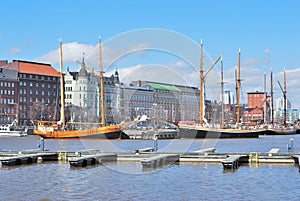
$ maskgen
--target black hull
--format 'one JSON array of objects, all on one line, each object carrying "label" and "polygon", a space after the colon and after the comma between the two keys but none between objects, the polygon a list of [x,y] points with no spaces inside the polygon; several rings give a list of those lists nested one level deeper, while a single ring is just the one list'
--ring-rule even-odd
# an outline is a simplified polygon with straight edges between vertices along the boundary
[{"label": "black hull", "polygon": [[266,135],[290,135],[299,134],[298,131],[298,129],[281,130],[272,129],[268,129],[265,134]]},{"label": "black hull", "polygon": [[202,139],[207,138],[217,139],[236,138],[259,138],[259,135],[263,135],[265,131],[263,130],[253,131],[241,130],[229,131],[231,130],[226,131],[226,130],[203,129],[183,128],[179,128],[179,134],[181,138],[198,138]]},{"label": "black hull", "polygon": [[129,139],[129,136],[123,132],[122,131],[120,132],[114,132],[103,134],[88,136],[81,137],[79,138],[94,139]]}]

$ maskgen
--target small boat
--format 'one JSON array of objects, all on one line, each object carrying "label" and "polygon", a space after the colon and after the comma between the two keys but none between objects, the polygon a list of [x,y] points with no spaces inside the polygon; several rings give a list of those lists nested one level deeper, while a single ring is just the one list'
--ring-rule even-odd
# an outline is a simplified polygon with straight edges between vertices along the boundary
[{"label": "small boat", "polygon": [[1,125],[0,128],[0,137],[4,136],[9,137],[22,137],[27,136],[27,132],[26,134],[25,132],[20,130],[16,130],[12,125],[8,125],[8,124],[6,125]]}]

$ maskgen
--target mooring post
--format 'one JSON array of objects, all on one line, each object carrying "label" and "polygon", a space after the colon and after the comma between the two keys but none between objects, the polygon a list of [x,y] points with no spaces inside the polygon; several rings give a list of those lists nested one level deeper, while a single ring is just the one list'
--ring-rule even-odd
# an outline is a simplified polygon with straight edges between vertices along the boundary
[{"label": "mooring post", "polygon": [[291,154],[293,154],[294,145],[293,144],[293,138],[290,139],[291,150]]},{"label": "mooring post", "polygon": [[154,152],[157,152],[158,148],[158,134],[155,134],[153,138],[154,142],[154,148],[153,146]]},{"label": "mooring post", "polygon": [[40,137],[40,150],[43,151],[45,150],[44,138],[42,137]]}]

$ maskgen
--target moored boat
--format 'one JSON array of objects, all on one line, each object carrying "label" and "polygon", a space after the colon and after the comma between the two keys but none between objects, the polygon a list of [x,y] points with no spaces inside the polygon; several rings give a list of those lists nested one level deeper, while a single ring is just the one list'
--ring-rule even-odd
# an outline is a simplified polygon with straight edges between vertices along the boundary
[{"label": "moored boat", "polygon": [[[38,125],[36,130],[34,130],[34,134],[38,135],[44,138],[93,138],[116,139],[128,139],[128,136],[122,132],[122,125],[105,125],[104,110],[104,82],[102,64],[102,46],[101,41],[99,38],[100,58],[100,75],[101,103],[102,119],[101,126],[97,125],[93,127],[84,127],[83,129],[77,128],[79,129],[73,129],[72,127],[68,128],[67,124],[70,122],[65,122],[64,105],[65,100],[64,99],[64,95],[61,96],[61,106],[60,117],[61,115],[60,126],[56,123],[52,123],[49,125],[45,125],[46,122],[38,121]],[[60,40],[60,67],[61,89],[61,94],[64,94],[64,82],[62,62],[62,43]]]},{"label": "moored boat", "polygon": [[265,134],[268,135],[290,135],[297,134],[297,129],[292,128],[288,129],[273,129],[269,128],[267,129]]},{"label": "moored boat", "polygon": [[0,136],[3,137],[1,136],[10,137],[22,137],[27,136],[27,132],[26,134],[24,131],[13,129],[15,128],[11,125],[1,125],[0,128]]},{"label": "moored boat", "polygon": [[246,129],[247,130],[241,129],[220,129],[197,127],[180,126],[179,129],[179,134],[181,138],[212,138],[216,139],[233,138],[259,138],[259,135],[263,135],[265,132],[265,130],[257,129],[250,130]]}]

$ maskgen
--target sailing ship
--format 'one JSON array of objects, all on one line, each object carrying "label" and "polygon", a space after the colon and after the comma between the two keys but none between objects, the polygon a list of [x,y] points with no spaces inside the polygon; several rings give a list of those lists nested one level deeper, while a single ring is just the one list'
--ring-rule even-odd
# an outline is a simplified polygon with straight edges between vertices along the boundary
[{"label": "sailing ship", "polygon": [[[268,135],[288,135],[297,134],[299,133],[299,129],[297,128],[290,128],[286,126],[287,106],[287,99],[286,78],[286,72],[284,69],[284,84],[283,88],[279,81],[278,82],[278,83],[283,94],[284,108],[283,120],[282,127],[276,128],[275,129],[274,122],[274,117],[273,104],[272,107],[271,124],[267,130],[265,134]],[[271,95],[272,105],[273,103],[273,76],[271,71]]]},{"label": "sailing ship", "polygon": [[101,117],[101,126],[79,129],[71,129],[65,124],[73,124],[65,121],[64,106],[65,101],[64,98],[64,79],[63,75],[62,52],[62,41],[60,41],[60,69],[61,91],[61,117],[60,124],[56,123],[52,123],[50,124],[44,121],[38,121],[38,125],[36,130],[34,130],[34,134],[38,135],[44,138],[93,138],[116,139],[129,139],[128,135],[127,135],[121,131],[126,125],[105,125],[105,118],[104,113],[105,115],[104,98],[104,81],[102,63],[102,44],[101,39],[99,39],[100,57],[100,88],[102,116]]},{"label": "sailing ship", "polygon": [[[200,111],[199,122],[199,126],[195,125],[192,126],[188,125],[183,125],[179,126],[179,132],[181,138],[257,138],[261,135],[265,133],[265,130],[255,129],[251,130],[247,129],[237,129],[239,128],[231,129],[227,129],[223,128],[224,122],[224,118],[223,99],[222,104],[221,127],[219,129],[215,128],[207,128],[203,127],[204,110],[203,83],[204,82],[203,67],[202,57],[203,53],[203,44],[201,39],[200,48],[200,87],[199,91],[200,91],[199,107]],[[238,60],[238,67],[237,90],[237,102],[236,121],[236,125],[240,125],[240,87],[241,83],[240,72],[240,51],[239,49]],[[224,84],[223,79],[223,64],[221,60],[222,76],[222,82],[221,80],[222,88],[222,97],[224,93],[223,84]],[[219,61],[217,60],[212,67]]]}]

